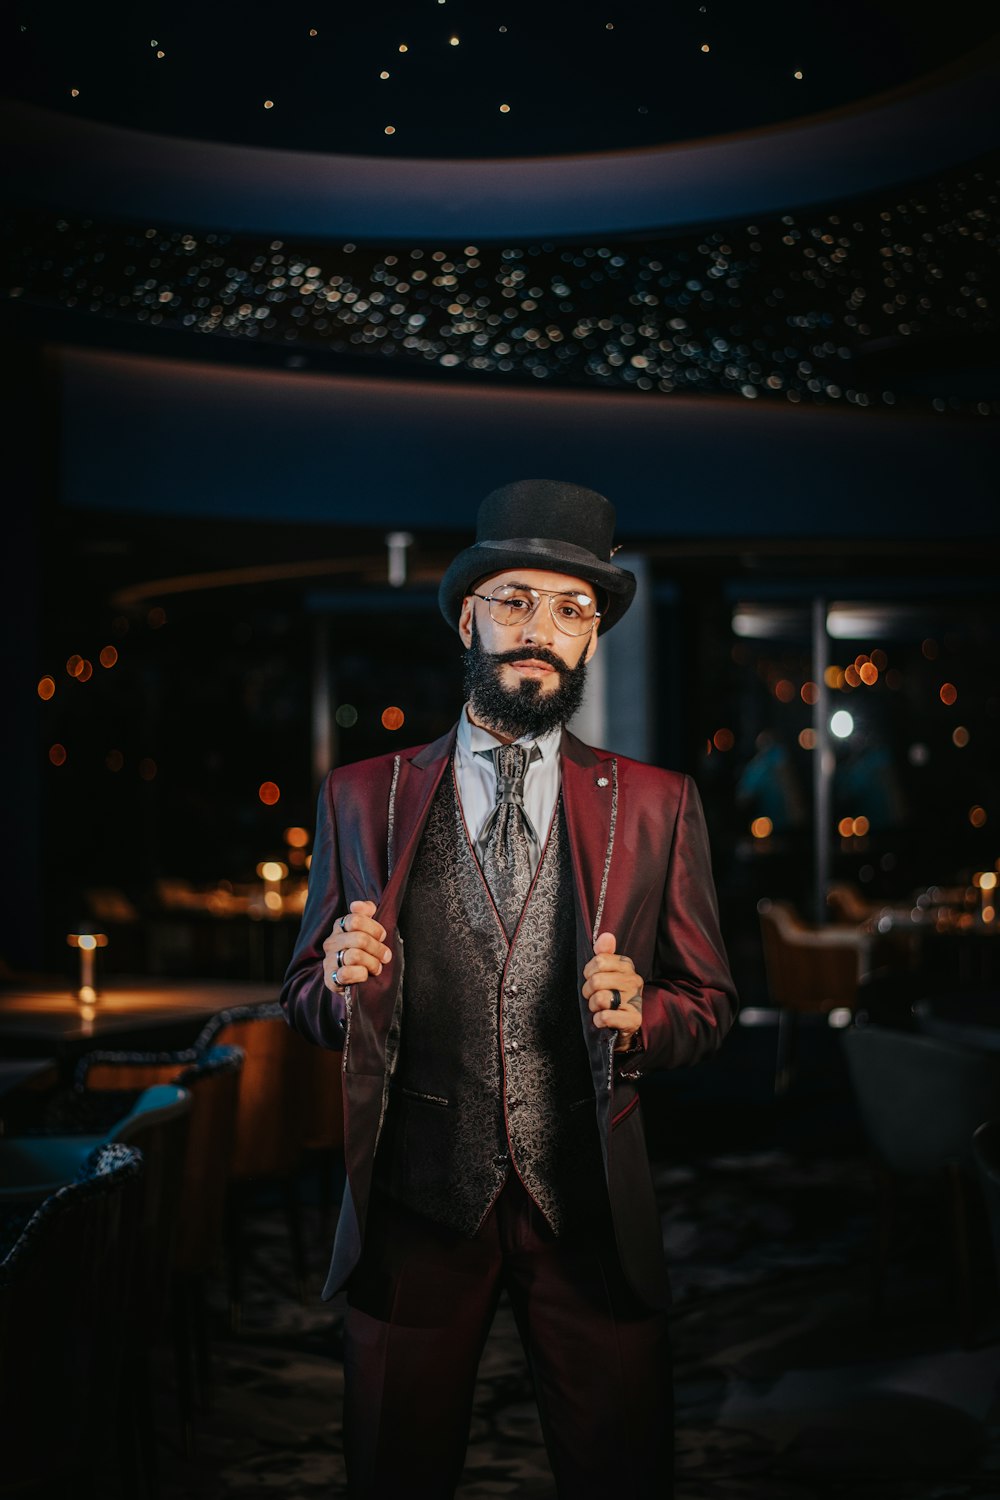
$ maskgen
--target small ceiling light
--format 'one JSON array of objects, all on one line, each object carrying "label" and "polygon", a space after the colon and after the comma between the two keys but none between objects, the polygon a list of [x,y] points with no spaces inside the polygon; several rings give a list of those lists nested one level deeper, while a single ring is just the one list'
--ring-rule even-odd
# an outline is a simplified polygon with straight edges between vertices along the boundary
[{"label": "small ceiling light", "polygon": [[408,46],[405,44],[400,44],[398,50],[402,54],[408,53]]},{"label": "small ceiling light", "polygon": [[389,72],[385,70],[382,70],[379,75],[380,79],[384,80],[389,78],[390,76]]},{"label": "small ceiling light", "polygon": [[384,129],[384,133],[387,135],[393,135],[395,132],[395,127],[392,125],[387,125]]},{"label": "small ceiling light", "polygon": [[803,80],[803,74],[801,70],[796,70],[794,74],[795,79],[799,80]]},{"label": "small ceiling light", "polygon": [[157,59],[163,59],[165,56],[165,52],[162,50],[158,50],[156,54]]},{"label": "small ceiling light", "polygon": [[710,45],[706,43],[701,45],[701,51],[704,53],[708,53],[710,50]]},{"label": "small ceiling light", "polygon": [[504,103],[499,106],[500,112],[505,114],[510,112],[510,108],[509,104]]},{"label": "small ceiling light", "polygon": [[70,90],[71,97],[75,98],[79,96],[79,90],[75,87]]},{"label": "small ceiling light", "polygon": [[264,101],[264,108],[268,110],[272,109],[274,106],[274,101],[269,99]]},{"label": "small ceiling light", "polygon": [[460,40],[458,36],[453,35],[449,39],[449,44],[454,47],[460,45]]}]

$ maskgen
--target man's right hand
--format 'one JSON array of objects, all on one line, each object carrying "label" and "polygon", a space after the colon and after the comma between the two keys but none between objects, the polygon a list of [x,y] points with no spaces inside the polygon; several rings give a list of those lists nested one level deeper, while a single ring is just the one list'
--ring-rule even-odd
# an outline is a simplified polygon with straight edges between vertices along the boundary
[{"label": "man's right hand", "polygon": [[363,983],[371,974],[380,975],[384,964],[390,962],[393,954],[385,945],[386,930],[373,917],[377,905],[370,901],[355,901],[350,903],[350,913],[338,918],[329,937],[323,943],[324,956],[323,969],[325,985],[333,992],[342,993],[347,987]]}]

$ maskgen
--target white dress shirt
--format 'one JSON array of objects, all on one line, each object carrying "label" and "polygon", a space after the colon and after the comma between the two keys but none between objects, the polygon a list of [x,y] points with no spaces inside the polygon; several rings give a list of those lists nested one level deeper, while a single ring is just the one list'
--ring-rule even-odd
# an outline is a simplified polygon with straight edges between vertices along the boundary
[{"label": "white dress shirt", "polygon": [[[455,756],[455,770],[459,797],[466,824],[473,846],[496,802],[496,772],[492,756],[476,753],[486,750],[491,752],[503,742],[470,720],[466,704],[459,717]],[[529,838],[528,844],[533,876],[538,866],[560,790],[560,772],[559,751],[562,728],[558,727],[539,736],[524,735],[515,742],[528,748],[538,747],[539,757],[530,759],[526,770],[523,799],[525,812],[538,837],[538,844]]]}]

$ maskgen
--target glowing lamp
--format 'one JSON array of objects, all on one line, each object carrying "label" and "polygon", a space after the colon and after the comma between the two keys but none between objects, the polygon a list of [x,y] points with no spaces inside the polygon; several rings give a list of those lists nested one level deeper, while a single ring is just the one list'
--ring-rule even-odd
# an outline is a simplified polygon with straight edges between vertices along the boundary
[{"label": "glowing lamp", "polygon": [[67,934],[67,942],[69,946],[77,948],[80,954],[80,980],[77,997],[81,1005],[93,1005],[97,999],[97,992],[95,982],[96,958],[96,950],[109,944],[107,936],[102,933],[87,932]]}]

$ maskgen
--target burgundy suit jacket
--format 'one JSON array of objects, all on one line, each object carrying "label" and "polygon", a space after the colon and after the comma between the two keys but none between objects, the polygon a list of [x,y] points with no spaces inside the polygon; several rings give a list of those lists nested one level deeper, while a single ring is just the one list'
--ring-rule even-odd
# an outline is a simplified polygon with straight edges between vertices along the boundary
[{"label": "burgundy suit jacket", "polygon": [[[596,1107],[618,1248],[625,1274],[640,1297],[654,1308],[670,1301],[660,1223],[647,1160],[636,1084],[646,1072],[694,1063],[717,1050],[736,1013],[736,998],[719,929],[706,829],[697,790],[690,778],[589,747],[565,730],[561,742],[561,788],[572,860],[580,983],[598,931],[610,931],[645,980],[640,1052],[614,1058],[612,1029],[595,1028],[585,1000],[579,995],[580,1022],[592,1066]],[[281,996],[290,1023],[311,1041],[344,1051],[345,1152],[348,1181],[324,1297],[330,1297],[344,1284],[361,1252],[375,1150],[384,1118],[389,1084],[385,1045],[405,961],[397,925],[407,881],[435,791],[454,751],[455,728],[434,743],[340,767],[328,776],[321,790],[306,909]],[[343,999],[324,985],[322,945],[337,918],[361,899],[374,901],[394,959]]]}]

